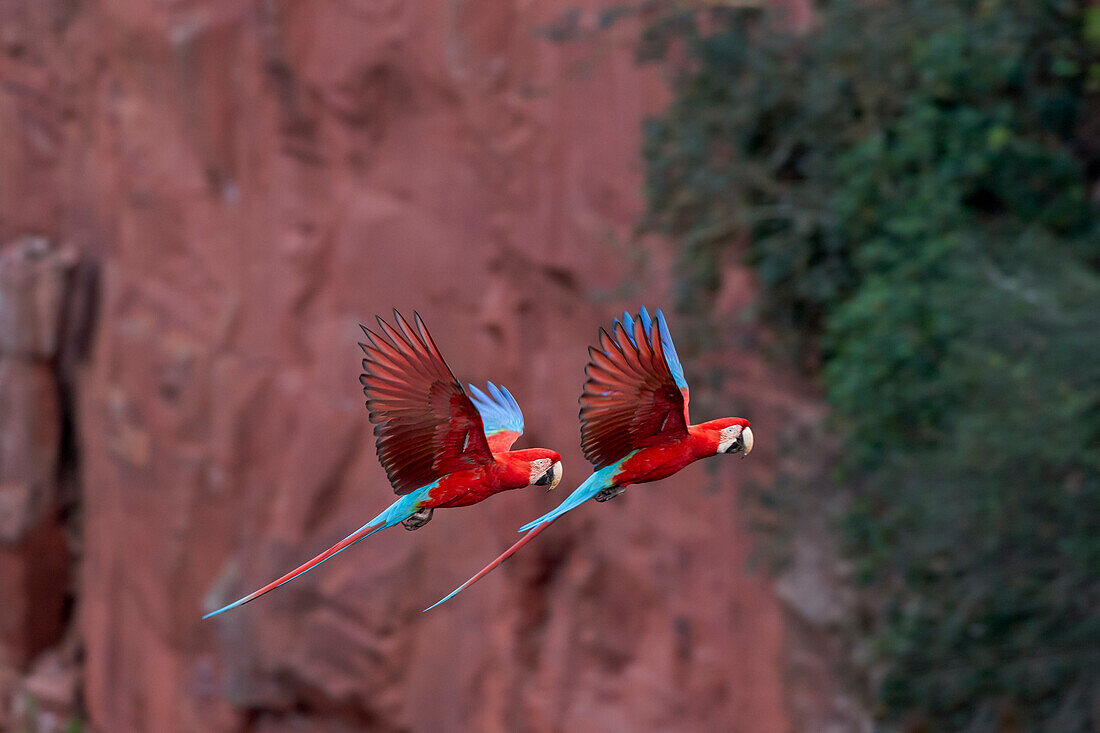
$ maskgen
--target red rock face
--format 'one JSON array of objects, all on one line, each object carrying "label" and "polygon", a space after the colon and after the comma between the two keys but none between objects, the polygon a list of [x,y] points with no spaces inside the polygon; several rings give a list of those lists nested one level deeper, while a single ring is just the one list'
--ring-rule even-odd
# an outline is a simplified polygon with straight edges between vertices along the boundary
[{"label": "red rock face", "polygon": [[[712,459],[660,484],[632,488],[614,501],[577,510],[477,587],[428,615],[419,612],[515,540],[515,528],[553,506],[589,472],[578,448],[577,406],[588,342],[625,306],[669,304],[669,245],[630,240],[641,206],[640,122],[665,100],[661,79],[634,65],[626,26],[584,43],[552,44],[533,32],[576,3],[193,0],[174,4],[121,0],[84,4],[20,0],[2,10],[0,117],[14,134],[0,142],[0,236],[39,231],[76,244],[102,273],[95,343],[79,382],[78,429],[83,475],[83,551],[79,616],[85,652],[84,701],[97,731],[342,730],[782,731],[787,728],[781,674],[781,616],[766,579],[745,570],[751,543],[736,496],[744,481],[768,481],[776,462],[774,428],[802,404],[778,388],[759,359],[742,350],[715,357],[723,388],[708,382],[699,356],[696,420],[738,412],[753,420],[758,447],[748,461]],[[472,508],[442,512],[415,534],[393,529],[365,542],[275,593],[213,621],[199,622],[202,612],[262,585],[342,537],[393,500],[373,446],[359,385],[358,324],[393,307],[422,313],[459,378],[508,384],[525,409],[528,431],[520,445],[553,447],[564,455],[565,480],[554,496],[534,489],[504,494]],[[747,288],[723,294],[719,324],[752,297]],[[587,3],[581,18],[593,24],[598,4]],[[672,316],[676,332],[700,325]]]},{"label": "red rock face", "polygon": [[54,366],[71,253],[61,253],[40,238],[29,237],[0,246],[0,600],[0,727],[9,727],[7,710],[13,691],[13,673],[24,670],[39,652],[59,641],[64,627],[65,604],[69,591],[69,552],[59,510],[59,462],[61,458],[62,416],[58,376]]}]

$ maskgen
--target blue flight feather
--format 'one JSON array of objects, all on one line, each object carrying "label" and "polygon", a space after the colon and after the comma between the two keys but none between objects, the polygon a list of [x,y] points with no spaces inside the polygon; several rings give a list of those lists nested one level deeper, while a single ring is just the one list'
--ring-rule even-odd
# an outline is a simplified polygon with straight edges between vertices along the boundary
[{"label": "blue flight feather", "polygon": [[679,359],[669,330],[662,311],[658,309],[656,314],[663,352],[667,363],[678,387],[682,390],[687,390],[688,386],[684,373],[683,367]]},{"label": "blue flight feather", "polygon": [[630,313],[624,311],[621,321],[623,329],[631,343],[637,348],[637,343],[635,340],[633,332],[634,330],[634,324],[633,319]]},{"label": "blue flight feather", "polygon": [[518,403],[507,388],[499,387],[491,382],[487,382],[487,393],[472,384],[469,385],[471,399],[481,415],[486,435],[491,436],[502,431],[509,431],[522,434],[524,430],[524,420],[522,412]]}]

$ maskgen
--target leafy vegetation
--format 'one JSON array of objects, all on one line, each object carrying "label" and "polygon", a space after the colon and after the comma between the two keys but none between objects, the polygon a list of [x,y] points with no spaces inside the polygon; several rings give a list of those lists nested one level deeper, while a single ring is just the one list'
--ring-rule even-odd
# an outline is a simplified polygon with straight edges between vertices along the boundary
[{"label": "leafy vegetation", "polygon": [[679,11],[650,18],[642,51],[649,58],[680,58],[673,101],[646,131],[650,225],[679,241],[682,306],[703,310],[718,286],[719,261],[730,247],[743,248],[763,284],[763,314],[804,353],[814,354],[835,418],[848,439],[842,483],[852,495],[839,529],[872,613],[874,688],[876,708],[886,728],[921,719],[930,730],[1095,730],[1100,727],[1100,228],[1097,224],[1100,10],[1072,0],[835,0],[823,5],[813,31],[800,36],[784,34],[758,10]]}]

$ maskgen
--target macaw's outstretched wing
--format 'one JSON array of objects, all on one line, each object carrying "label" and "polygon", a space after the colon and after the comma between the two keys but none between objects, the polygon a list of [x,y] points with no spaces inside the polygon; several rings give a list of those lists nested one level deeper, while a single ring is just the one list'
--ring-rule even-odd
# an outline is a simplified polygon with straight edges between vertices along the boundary
[{"label": "macaw's outstretched wing", "polygon": [[587,378],[580,401],[582,448],[586,458],[598,469],[611,465],[634,450],[667,442],[684,437],[687,431],[689,394],[686,382],[662,313],[658,309],[656,322],[643,307],[636,319],[625,313],[622,321],[616,321],[611,334],[601,328],[599,346],[589,348],[590,359],[586,369]]},{"label": "macaw's outstretched wing", "polygon": [[468,385],[471,397],[481,416],[489,447],[493,453],[507,452],[524,431],[524,419],[519,404],[507,389],[488,382],[486,391],[482,391],[472,384]]},{"label": "macaw's outstretched wing", "polygon": [[370,343],[360,344],[366,356],[361,377],[371,422],[375,424],[376,446],[379,459],[397,494],[407,494],[453,472],[491,463],[493,459],[485,434],[481,416],[444,360],[418,314],[414,313],[415,331],[395,309],[395,327],[378,317],[378,333],[361,325]]}]

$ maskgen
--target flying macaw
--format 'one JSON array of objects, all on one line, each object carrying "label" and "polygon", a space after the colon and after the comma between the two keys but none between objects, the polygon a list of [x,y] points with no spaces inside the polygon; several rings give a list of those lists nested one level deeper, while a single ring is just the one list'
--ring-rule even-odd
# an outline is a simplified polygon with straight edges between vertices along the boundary
[{"label": "flying macaw", "polygon": [[584,389],[580,399],[581,445],[586,458],[596,469],[560,506],[519,529],[527,534],[492,563],[425,611],[445,602],[493,570],[562,515],[592,498],[601,503],[621,494],[629,484],[653,482],[670,476],[697,460],[714,455],[742,453],[746,457],[754,445],[749,421],[740,417],[723,418],[691,426],[688,416],[689,389],[663,313],[658,308],[655,322],[643,306],[636,319],[628,313],[614,323],[612,335],[601,327],[598,347],[590,347]]},{"label": "flying macaw", "polygon": [[401,524],[410,531],[427,524],[436,508],[470,506],[500,492],[535,485],[554,489],[563,476],[560,455],[552,450],[538,448],[512,451],[511,446],[524,430],[524,419],[518,403],[507,389],[488,383],[486,392],[471,385],[469,397],[446,363],[418,314],[414,314],[415,332],[395,309],[396,328],[378,317],[379,333],[361,326],[369,342],[359,344],[364,351],[362,383],[374,432],[378,457],[399,497],[390,507],[352,534],[291,572],[256,591],[203,617],[208,618],[249,602],[290,581],[375,532]]}]

